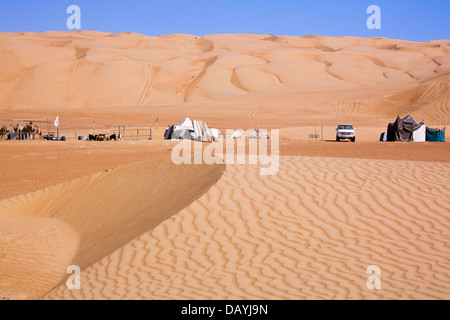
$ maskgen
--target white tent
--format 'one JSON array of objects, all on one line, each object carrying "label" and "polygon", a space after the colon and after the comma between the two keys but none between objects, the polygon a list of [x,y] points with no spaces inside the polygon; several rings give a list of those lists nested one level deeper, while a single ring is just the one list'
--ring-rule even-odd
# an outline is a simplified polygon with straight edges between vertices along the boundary
[{"label": "white tent", "polygon": [[211,134],[210,130],[205,122],[195,120],[191,120],[187,118],[175,126],[172,134],[171,139],[175,140],[180,139],[192,139],[196,141],[203,142],[201,141],[211,142],[211,138],[212,134]]},{"label": "white tent", "polygon": [[174,130],[171,137],[172,140],[187,139],[192,139],[192,134],[190,130],[184,129],[179,129],[175,130],[174,128]]},{"label": "white tent", "polygon": [[191,120],[187,117],[182,121],[178,124],[174,126],[176,127],[173,129],[178,129],[176,128],[183,129],[194,130],[192,122],[192,120]]},{"label": "white tent", "polygon": [[183,139],[190,139],[192,138],[192,134],[190,133],[194,132],[193,122],[187,117],[182,121],[178,124],[174,126],[174,129],[171,138],[172,140]]},{"label": "white tent", "polygon": [[220,130],[218,129],[212,128],[210,129],[211,135],[211,137],[213,137],[215,141],[218,141],[221,134]]},{"label": "white tent", "polygon": [[260,129],[255,129],[255,130],[257,134],[257,139],[267,139],[267,133],[265,130],[264,133],[259,130]]},{"label": "white tent", "polygon": [[194,120],[193,123],[193,128],[194,132],[193,135],[193,139],[196,141],[202,141],[202,132],[201,127],[199,121]]},{"label": "white tent", "polygon": [[242,132],[238,130],[236,130],[236,132],[235,130],[231,136],[231,139],[241,139],[243,136]]},{"label": "white tent", "polygon": [[424,124],[422,124],[417,130],[413,131],[413,141],[416,142],[425,142],[426,140],[426,125]]},{"label": "white tent", "polygon": [[193,135],[193,139],[196,141],[203,142],[201,141],[211,142],[211,135],[212,137],[210,130],[205,122],[194,120],[193,121],[193,129],[194,127]]}]

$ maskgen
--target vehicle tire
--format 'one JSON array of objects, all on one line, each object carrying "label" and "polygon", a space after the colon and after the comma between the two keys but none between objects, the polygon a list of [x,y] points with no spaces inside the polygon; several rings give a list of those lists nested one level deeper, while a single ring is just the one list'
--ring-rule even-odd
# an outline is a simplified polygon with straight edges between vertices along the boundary
[{"label": "vehicle tire", "polygon": [[356,140],[355,136],[354,138],[351,139],[352,142],[355,142]]},{"label": "vehicle tire", "polygon": [[339,142],[340,142],[340,138],[338,137],[336,137],[336,141]]}]

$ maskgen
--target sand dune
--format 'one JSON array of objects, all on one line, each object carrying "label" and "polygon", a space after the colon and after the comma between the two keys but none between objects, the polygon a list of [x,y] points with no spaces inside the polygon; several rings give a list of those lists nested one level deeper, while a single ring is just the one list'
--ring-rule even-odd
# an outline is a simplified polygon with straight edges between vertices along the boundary
[{"label": "sand dune", "polygon": [[419,121],[424,121],[429,124],[440,125],[445,125],[450,123],[450,110],[449,106],[450,100],[450,88],[448,78],[443,78],[435,79],[424,83],[418,86],[387,98],[382,99],[378,99],[373,103],[379,106],[379,111],[384,110],[387,114],[391,114],[397,113],[401,115],[410,114]]},{"label": "sand dune", "polygon": [[[99,173],[35,192],[0,201],[0,241],[2,278],[0,284],[0,296],[8,298],[22,297],[37,298],[60,282],[70,262],[84,269],[165,220],[182,209],[201,195],[220,177],[224,167],[219,165],[210,166],[204,165],[191,166],[185,165],[175,166],[168,158],[137,163]],[[35,282],[34,280],[43,273],[45,277]]]},{"label": "sand dune", "polygon": [[[255,98],[264,97],[271,106],[287,110],[286,114],[274,113],[271,119],[281,123],[289,122],[289,126],[321,121],[336,121],[340,112],[333,107],[339,102],[360,104],[362,112],[356,112],[355,121],[362,122],[374,118],[384,121],[397,115],[397,109],[385,108],[400,97],[407,96],[407,100],[401,100],[401,111],[407,114],[418,110],[418,104],[426,108],[417,114],[426,115],[431,124],[448,123],[448,87],[450,67],[449,52],[450,40],[437,40],[424,43],[381,38],[330,37],[312,36],[298,37],[259,35],[210,35],[203,37],[180,35],[152,37],[131,33],[112,34],[99,32],[82,31],[78,32],[60,32],[0,34],[0,82],[0,108],[5,111],[27,110],[34,113],[72,109],[87,113],[97,110],[127,111],[150,106],[156,112],[164,112],[160,106],[176,106],[169,115],[171,119],[187,108],[201,107],[200,116],[207,117],[211,112],[225,116],[224,106],[233,106],[242,112],[238,118],[261,108]],[[423,97],[412,94],[411,90],[420,91],[443,84],[433,97]],[[255,120],[266,123],[264,117],[258,116]],[[310,113],[311,108],[319,113]]]},{"label": "sand dune", "polygon": [[[229,166],[218,183],[199,199],[149,232],[145,233],[82,272],[82,290],[69,290],[62,285],[46,295],[45,299],[303,299],[446,299],[450,298],[449,283],[449,231],[448,214],[450,209],[448,177],[450,173],[450,166],[446,163],[302,157],[282,157],[279,175],[263,177],[256,166]],[[378,291],[369,291],[366,286],[366,268],[371,265],[378,265],[382,271],[382,288]]]}]

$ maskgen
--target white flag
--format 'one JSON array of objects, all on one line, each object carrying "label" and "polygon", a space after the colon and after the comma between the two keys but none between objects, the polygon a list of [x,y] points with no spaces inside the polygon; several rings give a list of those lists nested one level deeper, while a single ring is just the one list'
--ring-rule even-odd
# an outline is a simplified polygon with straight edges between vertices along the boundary
[{"label": "white flag", "polygon": [[57,116],[55,120],[54,125],[55,127],[59,127],[59,116]]}]

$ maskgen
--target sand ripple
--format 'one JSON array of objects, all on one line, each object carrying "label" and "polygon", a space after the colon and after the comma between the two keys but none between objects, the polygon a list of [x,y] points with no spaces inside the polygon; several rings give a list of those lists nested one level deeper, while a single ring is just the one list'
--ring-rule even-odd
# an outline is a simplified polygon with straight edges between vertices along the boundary
[{"label": "sand ripple", "polygon": [[[82,272],[82,290],[69,290],[62,285],[48,294],[45,299],[316,299],[450,299],[450,257],[449,236],[450,188],[449,183],[450,165],[443,163],[300,157],[282,157],[279,175],[266,177],[260,176],[258,167],[246,166],[228,166],[221,179],[202,197],[151,231],[144,234]],[[371,292],[366,286],[367,277],[366,270],[369,265],[378,265],[382,271],[382,289]]]}]

